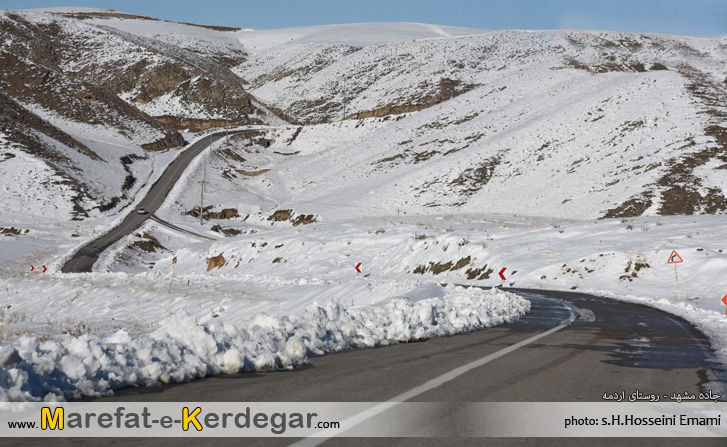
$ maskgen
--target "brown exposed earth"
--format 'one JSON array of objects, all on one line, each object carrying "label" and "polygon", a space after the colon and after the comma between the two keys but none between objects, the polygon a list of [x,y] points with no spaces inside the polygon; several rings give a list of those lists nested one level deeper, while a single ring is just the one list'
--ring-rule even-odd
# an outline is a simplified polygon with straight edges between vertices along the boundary
[{"label": "brown exposed earth", "polygon": [[266,219],[269,221],[278,222],[283,221],[287,221],[291,219],[293,212],[292,210],[288,209],[284,210],[278,210],[276,211]]},{"label": "brown exposed earth", "polygon": [[[149,253],[157,251],[167,250],[155,237],[147,233],[144,233],[140,236],[143,240],[133,242],[132,246]],[[138,233],[136,237],[139,237]]]},{"label": "brown exposed earth", "polygon": [[241,170],[237,170],[235,171],[245,176],[252,177],[261,175],[271,170],[269,169],[260,169],[262,170],[250,171]]},{"label": "brown exposed earth", "polygon": [[218,255],[213,257],[207,258],[207,271],[210,271],[215,268],[220,268],[225,265],[227,264],[227,262],[223,255],[223,252]]},{"label": "brown exposed earth", "polygon": [[414,112],[428,108],[449,100],[473,89],[478,86],[472,84],[468,84],[461,81],[447,78],[442,78],[435,86],[425,85],[419,86],[425,93],[419,95],[411,98],[402,98],[394,104],[388,104],[372,110],[362,111],[348,115],[345,119],[361,119]]},{"label": "brown exposed earth", "polygon": [[77,19],[81,20],[85,20],[97,18],[111,18],[134,19],[138,19],[158,21],[159,20],[151,17],[122,13],[114,11],[110,11],[108,12],[84,12],[62,13],[57,13],[57,14],[65,17]]},{"label": "brown exposed earth", "polygon": [[162,151],[177,147],[184,145],[184,139],[181,134],[177,133],[170,133],[163,138],[150,143],[140,145],[145,149],[151,151]]},{"label": "brown exposed earth", "polygon": [[23,231],[14,227],[5,228],[1,227],[0,228],[0,234],[2,234],[8,236],[15,235],[17,236],[22,234],[26,234],[30,231],[27,229]]},{"label": "brown exposed earth", "polygon": [[603,216],[603,218],[633,217],[642,215],[652,204],[652,199],[650,191],[638,196],[630,199],[615,208],[608,210]]},{"label": "brown exposed earth", "polygon": [[226,236],[234,236],[244,233],[242,232],[244,231],[233,228],[224,228],[218,224],[216,224],[210,229],[213,231],[221,233],[225,235]]},{"label": "brown exposed earth", "polygon": [[233,141],[238,141],[243,142],[245,147],[259,146],[264,147],[270,147],[276,140],[267,138],[267,132],[263,131],[251,131],[253,132],[248,132],[237,134],[233,137]]},{"label": "brown exposed earth", "polygon": [[[413,273],[422,274],[429,272],[435,275],[437,275],[447,271],[455,271],[465,267],[470,264],[471,258],[469,255],[468,257],[460,259],[456,261],[451,261],[444,263],[439,263],[429,262],[429,265],[420,265],[415,269],[414,269]],[[467,271],[468,273],[471,269]]]},{"label": "brown exposed earth", "polygon": [[214,128],[224,127],[228,125],[233,126],[240,124],[223,120],[207,120],[187,118],[177,117],[165,115],[165,116],[154,117],[162,123],[174,129],[181,130],[187,130],[193,132],[198,132],[208,130]]},{"label": "brown exposed earth", "polygon": [[[240,217],[238,210],[233,208],[226,208],[222,210],[217,212],[211,210],[215,206],[211,205],[204,208],[203,217],[205,219],[231,219],[235,218]],[[199,207],[196,207],[186,213],[189,215],[198,218],[200,213],[199,212]]]},{"label": "brown exposed earth", "polygon": [[313,214],[305,215],[301,214],[296,217],[293,221],[293,226],[303,225],[306,224],[310,224],[316,222],[316,218]]},{"label": "brown exposed earth", "polygon": [[291,221],[295,227],[296,226],[306,224],[310,224],[316,222],[316,216],[312,214],[307,215],[301,214],[293,218],[293,210],[287,209],[282,210],[277,210],[271,215],[266,219],[269,221],[276,222]]}]

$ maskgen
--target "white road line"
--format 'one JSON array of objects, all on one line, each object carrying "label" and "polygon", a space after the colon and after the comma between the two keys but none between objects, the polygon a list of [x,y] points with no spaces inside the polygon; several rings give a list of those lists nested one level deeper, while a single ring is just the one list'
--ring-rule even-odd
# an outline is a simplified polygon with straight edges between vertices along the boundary
[{"label": "white road line", "polygon": [[491,354],[450,371],[425,383],[371,408],[341,421],[339,429],[327,429],[321,431],[290,445],[296,447],[312,447],[320,445],[327,440],[340,434],[375,416],[417,396],[440,386],[472,370],[488,363],[564,328],[570,325],[577,318],[571,310],[571,316],[559,325],[553,328]]}]

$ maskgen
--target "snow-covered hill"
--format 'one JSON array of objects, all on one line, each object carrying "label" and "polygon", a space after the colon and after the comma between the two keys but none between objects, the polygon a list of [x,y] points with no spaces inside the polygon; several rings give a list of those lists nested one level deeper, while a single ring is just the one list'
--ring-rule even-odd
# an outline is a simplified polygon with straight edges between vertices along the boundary
[{"label": "snow-covered hill", "polygon": [[[106,10],[66,8],[2,12],[3,106],[5,140],[49,166],[60,181],[46,180],[58,201],[71,211],[64,218],[84,219],[129,202],[150,172],[154,151],[181,144],[177,129],[197,131],[226,124],[286,124],[279,116],[302,126],[272,130],[267,138],[275,141],[267,152],[299,153],[282,164],[249,166],[250,170],[271,169],[248,183],[252,191],[261,182],[266,199],[277,206],[333,218],[401,213],[458,213],[489,212],[577,218],[724,213],[727,139],[725,100],[727,96],[727,39],[580,31],[485,31],[410,23],[344,25],[274,30],[233,29],[173,23]],[[24,203],[7,209],[23,215]],[[335,209],[344,195],[347,212]],[[22,189],[16,188],[11,195],[23,197]]]},{"label": "snow-covered hill", "polygon": [[[118,211],[131,201],[160,164],[160,152],[183,146],[184,138],[179,132],[188,129],[194,131],[226,125],[283,123],[246,92],[241,80],[227,69],[245,60],[245,54],[228,30],[217,30],[188,25],[175,25],[179,39],[170,39],[168,35],[140,36],[108,25],[117,22],[157,28],[164,22],[101,10],[64,8],[54,10],[0,11],[0,62],[2,69],[0,100],[0,120],[2,124],[3,151],[13,155],[13,161],[0,165],[7,193],[2,204],[2,213],[17,218],[5,223],[19,223],[37,214],[51,215],[59,224],[73,219],[80,221]],[[20,182],[8,180],[26,171]],[[46,204],[51,202],[57,205],[50,214]],[[37,191],[27,195],[30,184]]]},{"label": "snow-covered hill", "polygon": [[[254,51],[255,37],[249,38],[250,58],[234,70],[251,83],[252,93],[304,123],[331,123],[316,130],[306,126],[291,148],[322,154],[307,158],[299,173],[287,163],[286,179],[297,179],[295,196],[329,203],[337,191],[356,189],[373,196],[358,197],[362,211],[380,207],[418,212],[423,209],[437,213],[466,212],[492,212],[585,218],[683,214],[724,213],[727,204],[723,187],[727,162],[727,83],[727,39],[580,31],[497,31],[481,34],[398,41],[360,47],[338,41],[331,43],[299,39]],[[330,144],[319,134],[338,135],[331,140],[351,139],[344,144]],[[335,123],[344,118],[367,130],[352,132],[353,125]],[[372,117],[388,117],[388,121],[376,120]],[[311,171],[312,165],[324,172]]]}]

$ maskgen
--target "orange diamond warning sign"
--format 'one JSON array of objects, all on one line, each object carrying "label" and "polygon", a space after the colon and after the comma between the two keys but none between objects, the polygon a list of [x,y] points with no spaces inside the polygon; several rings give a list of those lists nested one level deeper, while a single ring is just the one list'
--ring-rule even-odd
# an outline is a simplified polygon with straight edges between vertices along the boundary
[{"label": "orange diamond warning sign", "polygon": [[673,250],[669,257],[668,261],[666,262],[669,264],[674,264],[683,262],[683,260],[676,251],[677,250]]}]

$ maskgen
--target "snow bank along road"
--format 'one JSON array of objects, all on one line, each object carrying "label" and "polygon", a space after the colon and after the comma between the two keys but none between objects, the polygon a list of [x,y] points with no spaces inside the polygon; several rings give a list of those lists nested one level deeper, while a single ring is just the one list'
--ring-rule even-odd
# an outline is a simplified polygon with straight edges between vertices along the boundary
[{"label": "snow bank along road", "polygon": [[[683,320],[652,308],[579,293],[510,289],[532,302],[532,313],[516,322],[456,336],[436,338],[421,343],[401,344],[382,348],[358,350],[312,358],[310,365],[287,372],[237,374],[204,379],[187,384],[123,390],[116,395],[98,401],[169,401],[186,402],[233,401],[248,402],[271,401],[386,401],[391,399],[427,402],[548,402],[600,402],[604,393],[641,391],[646,394],[698,393],[711,388],[710,381],[724,381],[725,370],[711,360],[712,350],[706,337]],[[418,423],[443,437],[455,437],[463,416],[454,412],[450,414],[424,414]],[[421,443],[424,439],[371,440],[336,439],[354,446],[360,442],[385,445]],[[289,445],[294,440],[267,438],[259,444]],[[440,446],[446,439],[432,437]],[[453,446],[464,440],[451,439]],[[212,444],[225,439],[208,439]],[[374,417],[387,418],[387,412]]]},{"label": "snow bank along road", "polygon": [[[141,215],[133,209],[120,224],[109,232],[90,242],[75,253],[73,257],[66,262],[61,271],[67,273],[91,272],[93,265],[103,251],[124,236],[130,233],[142,225],[147,218],[161,206],[165,198],[192,160],[213,142],[225,136],[226,132],[218,132],[210,135],[196,142],[178,156],[167,168],[158,181],[154,184],[145,197],[136,206],[145,208],[149,214]],[[230,131],[230,135],[238,133],[250,132],[250,130]]]}]

